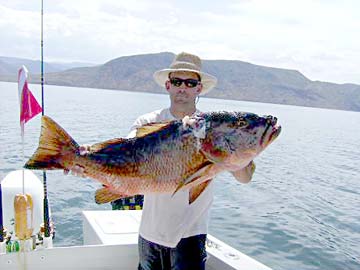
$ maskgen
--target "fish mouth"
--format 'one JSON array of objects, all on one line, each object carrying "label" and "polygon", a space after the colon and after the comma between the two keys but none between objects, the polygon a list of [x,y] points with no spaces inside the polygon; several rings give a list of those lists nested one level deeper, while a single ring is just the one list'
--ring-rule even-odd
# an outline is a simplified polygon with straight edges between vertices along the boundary
[{"label": "fish mouth", "polygon": [[281,126],[279,125],[275,125],[277,126],[273,127],[268,140],[268,144],[269,144],[275,140],[279,135],[281,131]]},{"label": "fish mouth", "polygon": [[281,131],[281,126],[275,123],[275,125],[271,124],[267,124],[267,125],[263,134],[260,140],[260,143],[261,147],[265,148],[266,147],[276,139],[279,135]]}]

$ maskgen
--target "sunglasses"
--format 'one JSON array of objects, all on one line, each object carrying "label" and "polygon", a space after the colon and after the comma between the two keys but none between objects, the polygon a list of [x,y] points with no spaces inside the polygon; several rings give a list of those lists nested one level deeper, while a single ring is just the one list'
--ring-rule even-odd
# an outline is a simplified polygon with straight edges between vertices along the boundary
[{"label": "sunglasses", "polygon": [[173,77],[175,78],[170,78],[170,82],[173,86],[178,87],[179,87],[184,83],[186,87],[191,88],[196,87],[200,82],[199,80],[193,79],[184,79]]}]

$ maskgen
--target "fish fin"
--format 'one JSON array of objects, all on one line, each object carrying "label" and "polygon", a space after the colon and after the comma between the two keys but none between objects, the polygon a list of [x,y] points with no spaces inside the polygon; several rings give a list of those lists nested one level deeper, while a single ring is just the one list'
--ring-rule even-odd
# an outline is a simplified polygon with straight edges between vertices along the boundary
[{"label": "fish fin", "polygon": [[203,143],[202,145],[201,152],[208,160],[214,163],[218,163],[222,162],[229,156],[228,152],[219,148],[216,148],[211,145],[207,143]]},{"label": "fish fin", "polygon": [[252,160],[247,166],[239,170],[230,172],[235,178],[237,180],[241,183],[247,183],[251,181],[253,174],[256,168],[255,164]]},{"label": "fish fin", "polygon": [[180,182],[182,183],[179,183],[177,187],[173,193],[172,196],[173,196],[180,190],[184,187],[184,182]]},{"label": "fish fin", "polygon": [[153,123],[146,124],[142,126],[141,126],[136,129],[136,137],[142,137],[151,133],[152,133],[156,132],[169,125],[170,122],[168,121],[169,122]]},{"label": "fish fin", "polygon": [[210,183],[211,183],[212,179],[210,179],[206,181],[199,184],[199,185],[192,187],[189,191],[189,204],[192,204],[201,194],[207,187]]},{"label": "fish fin", "polygon": [[111,191],[108,187],[104,187],[97,190],[96,189],[95,196],[95,202],[98,204],[102,204],[111,202],[121,198],[128,197],[129,195],[118,193]]},{"label": "fish fin", "polygon": [[121,144],[127,141],[128,141],[128,139],[122,138],[115,138],[106,141],[94,144],[90,146],[90,153],[94,153],[97,152],[102,151],[107,148],[112,149],[111,147],[112,145]]},{"label": "fish fin", "polygon": [[67,164],[69,160],[67,159],[65,162],[64,156],[70,157],[75,155],[79,150],[79,146],[65,130],[53,120],[49,116],[44,115],[41,119],[41,131],[40,135],[38,148],[24,166],[24,168],[33,169],[51,170],[54,169],[65,169]]},{"label": "fish fin", "polygon": [[184,181],[179,183],[176,189],[173,193],[172,195],[174,195],[180,190],[190,185],[193,186],[202,182],[213,176],[214,175],[210,175],[210,171],[214,164],[212,163],[207,163],[207,164],[190,176]]}]

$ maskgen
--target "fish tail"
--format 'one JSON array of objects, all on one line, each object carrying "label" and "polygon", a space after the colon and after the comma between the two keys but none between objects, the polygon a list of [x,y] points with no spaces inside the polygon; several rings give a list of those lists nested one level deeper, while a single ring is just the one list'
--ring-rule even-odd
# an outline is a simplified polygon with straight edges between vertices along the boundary
[{"label": "fish tail", "polygon": [[79,151],[79,146],[65,130],[53,120],[49,117],[44,115],[41,120],[42,121],[41,132],[39,140],[39,145],[37,149],[30,159],[26,163],[23,168],[43,170],[65,169],[71,165],[76,155]]}]

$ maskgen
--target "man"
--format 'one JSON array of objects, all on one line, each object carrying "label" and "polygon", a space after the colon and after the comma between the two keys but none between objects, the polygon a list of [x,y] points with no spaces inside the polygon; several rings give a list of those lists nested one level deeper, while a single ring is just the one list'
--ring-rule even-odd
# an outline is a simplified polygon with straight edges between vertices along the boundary
[{"label": "man", "polygon": [[[171,193],[157,194],[145,194],[138,244],[139,250],[139,270],[158,270],[162,269],[181,270],[198,270],[205,269],[206,253],[205,246],[209,211],[213,198],[213,184],[210,183],[195,202],[189,205],[189,190],[176,192],[175,196]],[[201,71],[201,61],[199,57],[194,55],[182,52],[176,56],[169,68],[154,72],[154,80],[168,91],[170,99],[170,107],[152,112],[139,117],[135,122],[130,133],[130,137],[136,136],[136,128],[148,123],[180,119],[186,116],[190,116],[197,112],[196,105],[198,97],[207,93],[216,85],[217,79],[211,75]],[[239,179],[244,183],[250,181],[255,166],[251,162],[243,171],[239,172]],[[177,164],[167,164],[172,167]]]}]

